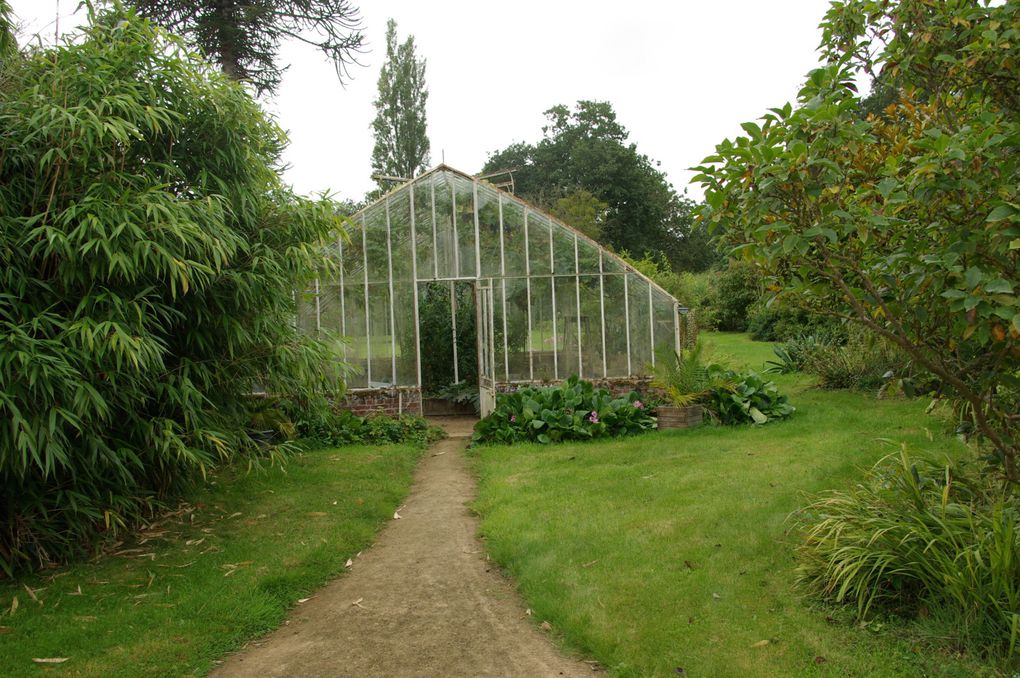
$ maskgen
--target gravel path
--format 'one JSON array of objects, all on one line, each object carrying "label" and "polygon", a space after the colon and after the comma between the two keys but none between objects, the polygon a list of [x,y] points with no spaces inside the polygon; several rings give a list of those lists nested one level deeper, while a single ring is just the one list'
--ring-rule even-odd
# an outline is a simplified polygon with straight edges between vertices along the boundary
[{"label": "gravel path", "polygon": [[351,572],[334,581],[297,607],[284,626],[231,656],[211,675],[216,677],[323,676],[367,677],[458,676],[593,676],[590,664],[563,657],[528,616],[512,587],[488,560],[477,537],[478,521],[466,506],[475,497],[475,485],[463,455],[472,421],[452,420],[442,423],[451,436],[429,448],[417,471],[411,493],[395,519],[380,534],[376,543],[355,561]]}]

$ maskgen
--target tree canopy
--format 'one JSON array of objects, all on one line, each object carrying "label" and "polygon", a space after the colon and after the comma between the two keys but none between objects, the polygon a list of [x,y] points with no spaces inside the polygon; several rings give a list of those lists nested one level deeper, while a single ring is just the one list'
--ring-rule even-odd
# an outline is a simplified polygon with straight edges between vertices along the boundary
[{"label": "tree canopy", "polygon": [[[1020,419],[1016,416],[1020,381],[1020,305],[1018,301],[1020,233],[1020,100],[1016,74],[1020,58],[1020,3],[993,5],[972,0],[946,3],[923,0],[845,0],[833,3],[822,25],[827,65],[812,72],[799,95],[798,104],[772,109],[760,121],[744,123],[745,136],[722,142],[700,168],[707,204],[700,214],[734,250],[759,263],[771,276],[772,290],[804,306],[861,323],[905,351],[917,366],[935,375],[989,441],[1009,480],[1020,482]],[[853,76],[862,70],[899,89],[879,115],[867,113],[855,91]]]},{"label": "tree canopy", "polygon": [[139,13],[172,32],[183,36],[219,65],[224,73],[233,79],[251,84],[258,94],[275,92],[287,67],[278,63],[279,47],[282,40],[289,38],[299,40],[320,50],[333,62],[339,78],[343,79],[363,45],[359,10],[347,0],[129,0]]},{"label": "tree canopy", "polygon": [[[413,34],[398,46],[395,21],[391,19],[387,22],[386,43],[386,58],[381,70],[378,82],[378,96],[374,103],[377,113],[372,125],[375,141],[372,156],[372,170],[376,174],[409,179],[424,170],[429,162],[430,143],[427,134],[426,108],[428,93],[425,81],[426,60],[417,58]],[[380,186],[385,187],[386,183],[380,179]]]},{"label": "tree canopy", "polygon": [[[609,102],[579,101],[573,110],[561,104],[545,112],[549,122],[543,129],[543,139],[536,144],[518,142],[490,155],[482,173],[514,168],[515,193],[566,219],[569,224],[588,232],[597,227],[599,241],[619,251],[627,250],[636,256],[663,254],[671,263],[689,270],[703,270],[716,261],[716,256],[706,237],[698,233],[692,217],[694,203],[684,196],[678,195],[654,162],[638,152],[635,143],[627,144],[628,132],[618,121]],[[575,211],[580,217],[579,222],[569,220]]]}]

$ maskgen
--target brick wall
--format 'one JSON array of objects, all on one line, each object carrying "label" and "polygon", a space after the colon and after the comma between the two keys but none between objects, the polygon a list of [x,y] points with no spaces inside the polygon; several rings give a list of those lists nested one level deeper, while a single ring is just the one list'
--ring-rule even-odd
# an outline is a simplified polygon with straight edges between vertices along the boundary
[{"label": "brick wall", "polygon": [[349,391],[346,395],[342,406],[356,414],[361,415],[381,413],[394,416],[404,413],[413,414],[422,414],[422,401],[420,389],[416,387],[396,387],[392,388],[368,389],[358,389]]}]

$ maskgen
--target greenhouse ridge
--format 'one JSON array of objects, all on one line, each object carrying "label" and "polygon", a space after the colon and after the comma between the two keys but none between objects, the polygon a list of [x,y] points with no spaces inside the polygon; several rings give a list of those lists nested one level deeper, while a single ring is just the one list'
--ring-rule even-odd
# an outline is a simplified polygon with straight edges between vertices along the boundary
[{"label": "greenhouse ridge", "polygon": [[299,299],[298,316],[302,328],[313,333],[334,332],[348,338],[345,358],[359,371],[348,380],[351,404],[368,397],[362,409],[371,409],[395,398],[397,411],[420,412],[422,392],[465,380],[479,382],[483,414],[497,391],[511,390],[521,383],[556,382],[573,375],[622,386],[646,378],[659,350],[679,347],[683,322],[679,302],[635,269],[591,239],[512,194],[443,164],[391,191],[355,215],[347,237],[339,237],[330,252],[338,262],[335,274],[319,280]]}]

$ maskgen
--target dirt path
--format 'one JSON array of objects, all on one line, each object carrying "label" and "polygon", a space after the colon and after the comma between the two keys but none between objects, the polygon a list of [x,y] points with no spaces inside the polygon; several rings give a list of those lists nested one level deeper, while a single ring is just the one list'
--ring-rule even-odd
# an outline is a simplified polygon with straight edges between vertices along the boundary
[{"label": "dirt path", "polygon": [[476,534],[479,523],[465,505],[475,497],[475,485],[463,457],[471,422],[455,420],[444,424],[451,436],[428,449],[398,520],[393,520],[381,533],[376,543],[356,560],[350,572],[316,593],[310,600],[298,606],[284,626],[230,657],[212,675],[218,677],[318,676],[385,677],[426,676],[458,677],[479,676],[593,676],[590,665],[562,657],[530,619],[509,583],[488,562]]}]

